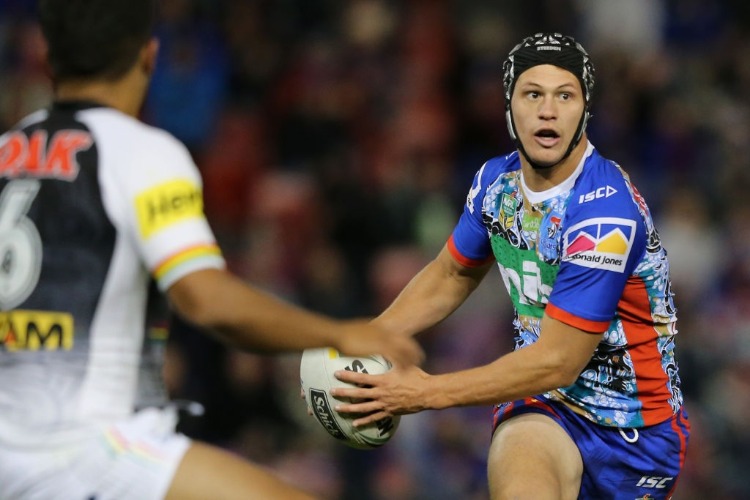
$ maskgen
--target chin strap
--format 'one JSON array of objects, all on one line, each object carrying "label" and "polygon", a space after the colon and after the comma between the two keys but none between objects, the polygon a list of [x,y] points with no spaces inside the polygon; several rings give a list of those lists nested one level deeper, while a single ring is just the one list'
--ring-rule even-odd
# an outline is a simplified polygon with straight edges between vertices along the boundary
[{"label": "chin strap", "polygon": [[570,143],[565,153],[559,161],[551,165],[542,165],[532,160],[526,151],[516,132],[511,110],[509,107],[506,111],[506,121],[508,128],[509,134],[519,151],[524,157],[534,170],[539,170],[548,169],[560,164],[571,154],[573,150],[579,143],[582,138],[586,125],[591,115],[587,104],[576,129],[575,137]]}]

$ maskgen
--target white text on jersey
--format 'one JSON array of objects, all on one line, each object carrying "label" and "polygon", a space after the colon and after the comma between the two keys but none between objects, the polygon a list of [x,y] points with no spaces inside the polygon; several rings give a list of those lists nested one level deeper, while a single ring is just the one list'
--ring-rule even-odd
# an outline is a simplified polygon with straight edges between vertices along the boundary
[{"label": "white text on jersey", "polygon": [[579,204],[581,204],[601,198],[607,198],[619,192],[614,188],[608,185],[585,194],[579,195]]}]

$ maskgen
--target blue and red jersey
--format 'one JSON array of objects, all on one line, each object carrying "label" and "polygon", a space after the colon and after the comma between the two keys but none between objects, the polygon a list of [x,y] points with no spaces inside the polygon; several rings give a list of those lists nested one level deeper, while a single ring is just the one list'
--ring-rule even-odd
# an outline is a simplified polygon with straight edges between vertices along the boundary
[{"label": "blue and red jersey", "polygon": [[518,152],[490,159],[476,174],[462,215],[448,242],[448,247],[455,259],[464,266],[478,266],[495,259],[515,309],[514,327],[516,350],[538,340],[543,314],[590,333],[603,336],[591,360],[573,385],[550,392],[546,396],[560,400],[598,424],[619,427],[641,427],[666,421],[678,411],[683,401],[674,349],[676,314],[670,282],[667,254],[662,246],[647,205],[622,169],[615,163],[604,158],[590,144],[577,169],[566,181],[544,192],[531,192],[524,184]]}]

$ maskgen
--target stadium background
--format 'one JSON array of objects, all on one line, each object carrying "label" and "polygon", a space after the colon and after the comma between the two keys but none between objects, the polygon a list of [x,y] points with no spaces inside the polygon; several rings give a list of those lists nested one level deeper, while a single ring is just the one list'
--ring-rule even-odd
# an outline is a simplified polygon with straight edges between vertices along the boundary
[{"label": "stadium background", "polygon": [[[678,348],[683,384],[694,431],[677,499],[750,499],[750,128],[750,3],[745,1],[645,0],[450,1],[446,0],[162,0],[158,31],[162,44],[161,59],[142,118],[168,130],[189,146],[204,176],[207,213],[233,270],[253,283],[310,308],[341,317],[379,312],[444,242],[458,216],[474,172],[487,158],[508,151],[500,70],[502,58],[520,38],[537,31],[556,30],[577,36],[595,59],[597,76],[590,137],[601,152],[622,164],[650,204],[670,255],[680,321]],[[227,448],[278,471],[291,480],[332,499],[486,499],[485,455],[490,435],[490,408],[456,409],[404,417],[395,439],[378,451],[353,451],[330,439],[306,413],[298,394],[298,355],[265,358],[228,351],[182,324],[176,324],[167,348],[167,382],[174,397],[200,400],[208,410],[204,417],[185,420],[184,432]],[[420,337],[428,352],[427,371],[442,372],[486,362],[511,348],[510,308],[497,272],[493,271],[470,301],[445,323]],[[38,58],[42,45],[30,0],[0,0],[0,127],[4,130],[27,112],[50,102],[50,87]]]}]

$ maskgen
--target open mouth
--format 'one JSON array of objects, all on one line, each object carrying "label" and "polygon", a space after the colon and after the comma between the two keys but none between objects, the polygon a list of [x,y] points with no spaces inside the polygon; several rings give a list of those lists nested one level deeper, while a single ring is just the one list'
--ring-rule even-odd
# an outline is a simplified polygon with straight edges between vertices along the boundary
[{"label": "open mouth", "polygon": [[536,141],[543,146],[548,147],[554,146],[558,142],[560,138],[559,134],[555,131],[551,129],[541,129],[534,134]]}]

